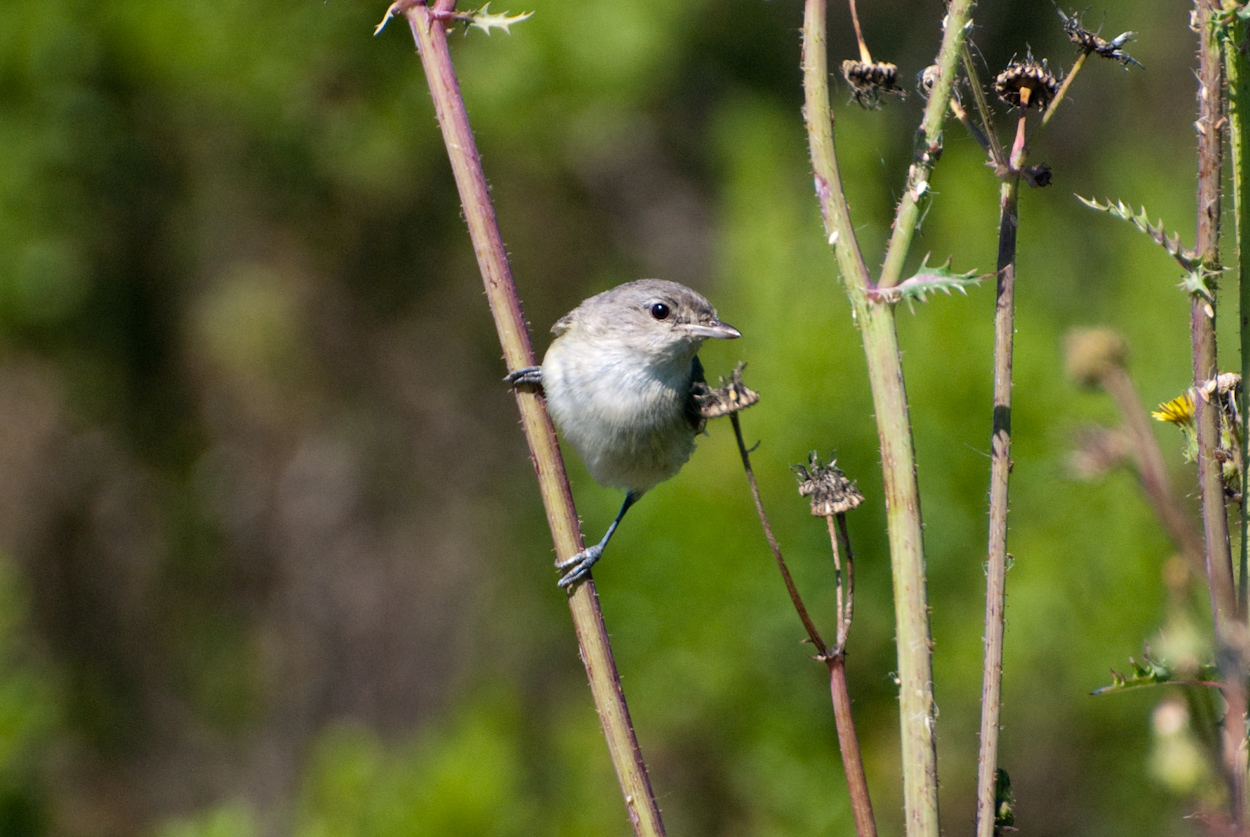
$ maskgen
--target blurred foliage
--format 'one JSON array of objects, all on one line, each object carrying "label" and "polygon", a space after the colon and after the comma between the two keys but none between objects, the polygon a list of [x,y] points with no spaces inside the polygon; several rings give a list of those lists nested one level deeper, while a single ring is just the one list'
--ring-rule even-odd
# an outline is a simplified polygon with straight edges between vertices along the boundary
[{"label": "blurred foliage", "polygon": [[[11,1],[0,34],[0,794],[0,833],[18,835],[626,835],[629,831],[550,561],[551,547],[421,70],[403,26],[369,37],[385,6],[344,0],[300,4]],[[713,380],[742,359],[763,401],[742,417],[763,491],[792,568],[816,615],[834,613],[826,532],[794,490],[789,464],[832,451],[869,500],[852,517],[859,595],[847,669],[881,829],[901,831],[892,606],[876,437],[860,346],[819,223],[800,115],[798,3],[780,1],[506,4],[494,11],[536,12],[509,34],[455,36],[453,52],[539,352],[548,326],[588,294],[640,276],[664,276],[702,289],[745,338],[702,353]],[[1202,761],[1203,714],[1165,688],[1089,697],[1126,658],[1205,636],[1201,586],[1176,574],[1170,547],[1126,470],[1077,483],[1066,467],[1079,427],[1116,421],[1110,401],[1063,378],[1062,337],[1071,326],[1108,324],[1126,336],[1144,403],[1156,404],[1188,386],[1187,308],[1174,262],[1129,227],[1084,208],[1071,195],[1144,206],[1184,237],[1193,213],[1193,44],[1184,3],[1112,0],[1085,13],[1085,25],[1140,32],[1129,48],[1146,72],[1103,61],[1087,69],[1034,157],[1051,164],[1055,185],[1022,197],[1003,765],[1011,773],[1017,826],[1035,835],[1188,834],[1183,815],[1219,801]],[[635,509],[595,573],[630,704],[670,833],[692,835],[844,834],[851,830],[827,689],[762,543],[727,424],[714,422],[689,467]],[[948,825],[972,820],[980,679],[994,288],[986,284],[899,313],[927,525],[944,815]],[[977,145],[952,123],[913,260],[984,274],[994,265],[998,188]],[[840,159],[867,258],[879,260],[922,106],[916,95],[866,114],[845,93],[836,110]],[[1026,49],[1062,70],[1075,56],[1049,3],[982,5],[974,37],[987,78]],[[943,6],[939,0],[885,0],[861,10],[870,47],[909,79],[933,58]],[[568,458],[587,531],[601,532],[620,502]],[[831,6],[831,64],[856,53],[845,8]],[[1161,435],[1184,492],[1194,479],[1167,434]],[[1233,303],[1221,306],[1221,330],[1236,325]]]}]

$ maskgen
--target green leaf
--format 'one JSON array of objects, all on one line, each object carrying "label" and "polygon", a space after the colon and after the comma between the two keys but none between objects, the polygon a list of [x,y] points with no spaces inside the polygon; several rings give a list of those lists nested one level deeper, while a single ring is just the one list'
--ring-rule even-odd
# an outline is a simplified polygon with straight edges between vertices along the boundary
[{"label": "green leaf", "polygon": [[1148,235],[1178,261],[1185,270],[1191,274],[1201,269],[1201,262],[1195,251],[1182,247],[1179,234],[1174,233],[1169,237],[1161,220],[1156,224],[1151,224],[1144,207],[1136,214],[1123,202],[1101,204],[1096,201],[1077,195],[1078,200],[1093,209],[1104,212],[1131,223],[1138,229]]},{"label": "green leaf", "polygon": [[1091,694],[1097,696],[1141,687],[1172,684],[1177,685],[1195,685],[1218,686],[1218,670],[1214,664],[1203,664],[1195,671],[1178,672],[1170,664],[1153,659],[1149,654],[1145,654],[1140,663],[1133,658],[1128,658],[1133,670],[1128,674],[1121,674],[1112,669],[1112,684],[1094,690]]},{"label": "green leaf", "polygon": [[966,295],[966,288],[980,283],[986,277],[977,275],[975,270],[964,273],[955,273],[950,270],[950,260],[939,266],[927,266],[927,254],[919,270],[916,274],[894,286],[886,288],[874,288],[869,290],[869,296],[877,301],[894,304],[906,299],[910,307],[914,301],[926,302],[929,294],[939,291],[950,295],[953,290],[957,290]]}]

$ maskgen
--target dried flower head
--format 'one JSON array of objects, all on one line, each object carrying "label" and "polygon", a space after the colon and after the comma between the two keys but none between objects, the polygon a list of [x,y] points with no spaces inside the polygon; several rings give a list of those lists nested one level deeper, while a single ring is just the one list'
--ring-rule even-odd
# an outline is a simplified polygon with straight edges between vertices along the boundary
[{"label": "dried flower head", "polygon": [[1058,89],[1058,82],[1051,73],[1046,60],[1038,62],[1029,54],[1022,60],[1013,62],[997,76],[994,83],[995,91],[1001,99],[1014,107],[1035,107],[1043,110],[1054,97]]},{"label": "dried flower head", "polygon": [[1125,32],[1110,41],[1102,38],[1096,33],[1086,29],[1081,24],[1078,12],[1066,17],[1060,8],[1059,14],[1063,22],[1064,31],[1071,41],[1087,54],[1091,53],[1120,62],[1126,68],[1130,65],[1143,66],[1124,51],[1121,47],[1133,38],[1136,33],[1131,31]]},{"label": "dried flower head", "polygon": [[753,405],[760,400],[759,394],[745,386],[742,381],[742,372],[746,364],[740,361],[727,383],[722,377],[715,391],[705,384],[696,385],[694,395],[703,419],[715,418],[737,412]]},{"label": "dried flower head", "polygon": [[1214,378],[1205,382],[1199,390],[1205,401],[1214,401],[1229,410],[1235,413],[1237,408],[1236,403],[1240,396],[1242,380],[1240,374],[1230,372],[1221,373]]},{"label": "dried flower head", "polygon": [[886,93],[902,97],[905,91],[897,85],[897,65],[885,62],[870,62],[847,59],[842,64],[842,73],[852,92],[853,98],[861,107],[874,109],[879,106],[881,94]]},{"label": "dried flower head", "polygon": [[817,453],[813,451],[810,455],[808,466],[798,465],[793,466],[799,481],[799,495],[811,497],[811,512],[814,516],[828,517],[854,509],[865,499],[851,480],[847,479],[832,459],[826,466],[820,462]]}]

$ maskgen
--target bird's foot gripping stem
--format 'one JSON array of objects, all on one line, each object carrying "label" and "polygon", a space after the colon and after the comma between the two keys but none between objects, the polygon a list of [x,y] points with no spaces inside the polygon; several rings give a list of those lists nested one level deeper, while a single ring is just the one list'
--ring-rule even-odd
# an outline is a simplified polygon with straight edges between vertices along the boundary
[{"label": "bird's foot gripping stem", "polygon": [[505,376],[504,381],[515,389],[523,387],[533,387],[542,392],[542,366],[530,366],[518,369]]},{"label": "bird's foot gripping stem", "polygon": [[572,585],[589,576],[592,567],[600,558],[605,548],[627,511],[642,496],[642,492],[630,490],[627,495],[615,519],[600,542],[583,550],[570,558],[556,564],[556,568],[566,572],[557,584],[562,588],[568,589]]},{"label": "bird's foot gripping stem", "polygon": [[603,552],[603,544],[597,544],[583,550],[567,560],[557,563],[556,568],[564,572],[557,585],[566,590],[578,582],[588,577],[594,564],[598,562]]}]

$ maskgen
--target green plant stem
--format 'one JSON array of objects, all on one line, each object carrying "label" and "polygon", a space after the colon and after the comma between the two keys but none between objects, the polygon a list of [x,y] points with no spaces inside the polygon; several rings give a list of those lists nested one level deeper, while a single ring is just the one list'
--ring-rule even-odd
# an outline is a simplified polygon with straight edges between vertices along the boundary
[{"label": "green plant stem", "polygon": [[[804,110],[817,192],[826,231],[861,333],[866,355],[881,450],[896,613],[899,668],[901,741],[907,837],[939,837],[936,749],[936,721],[920,503],[909,414],[893,312],[888,305],[870,303],[867,291],[872,284],[852,227],[838,169],[829,96],[826,42],[826,3],[822,0],[806,0],[803,31]],[[919,200],[928,192],[928,176],[941,149],[941,127],[948,112],[955,70],[968,20],[972,0],[954,0],[948,8],[938,70],[922,124],[920,147],[909,172],[906,191],[898,209],[880,284],[883,288],[897,284],[919,216]]]},{"label": "green plant stem", "polygon": [[942,149],[942,127],[946,117],[956,75],[955,68],[961,54],[974,0],[951,0],[947,7],[942,44],[935,63],[938,70],[923,116],[915,159],[909,169],[905,190],[897,207],[878,285],[882,288],[892,287],[900,281],[913,238],[921,217],[921,202],[929,193],[929,177]]},{"label": "green plant stem", "polygon": [[[440,2],[438,6],[412,5],[402,10],[415,37],[462,201],[466,219],[508,368],[515,369],[534,364],[533,350],[507,259],[447,44],[445,24],[438,16],[454,7],[454,2]],[[574,586],[569,602],[581,654],[633,828],[638,837],[662,837],[664,830],[628,712],[593,583],[589,580]],[[518,390],[516,394],[524,431],[530,446],[559,561],[582,550],[583,540],[554,430],[539,395]]]},{"label": "green plant stem", "polygon": [[[1206,565],[1214,618],[1218,661],[1225,686],[1226,709],[1223,727],[1223,762],[1230,793],[1231,816],[1237,830],[1246,825],[1246,771],[1245,732],[1246,688],[1244,667],[1233,636],[1241,633],[1233,575],[1221,463],[1218,457],[1220,408],[1201,396],[1201,387],[1218,374],[1215,320],[1215,291],[1209,301],[1198,294],[1191,294],[1191,331],[1198,453],[1198,469],[1203,513]],[[1206,0],[1196,0],[1195,28],[1199,36],[1198,167],[1196,251],[1204,267],[1214,271],[1219,264],[1219,236],[1224,78],[1218,4]]]},{"label": "green plant stem", "polygon": [[806,0],[803,33],[802,61],[805,93],[804,115],[807,127],[810,151],[815,171],[815,184],[826,232],[857,315],[867,304],[867,290],[871,285],[871,279],[851,223],[848,206],[843,191],[833,137],[833,115],[829,104],[826,23],[826,0]]},{"label": "green plant stem", "polygon": [[[1005,622],[1009,482],[1012,465],[1010,457],[1012,376],[1014,331],[1014,288],[1018,217],[1019,173],[1004,178],[1000,188],[1000,215],[995,328],[989,527],[981,726],[978,765],[978,794],[976,829],[977,837],[993,837],[996,811],[995,787],[1001,706],[1002,659]],[[1013,167],[1018,172],[1019,161],[1013,160]]]}]

